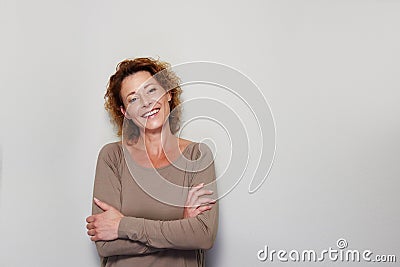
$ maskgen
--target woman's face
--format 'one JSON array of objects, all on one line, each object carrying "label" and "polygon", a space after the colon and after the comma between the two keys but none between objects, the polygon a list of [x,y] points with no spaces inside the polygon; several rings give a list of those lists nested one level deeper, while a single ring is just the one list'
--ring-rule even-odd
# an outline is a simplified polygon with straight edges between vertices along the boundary
[{"label": "woman's face", "polygon": [[149,130],[161,130],[165,121],[167,120],[170,112],[169,100],[171,100],[171,95],[165,91],[149,72],[145,71],[139,71],[125,78],[122,82],[120,94],[124,105],[121,109],[126,118],[131,119],[139,128]]}]

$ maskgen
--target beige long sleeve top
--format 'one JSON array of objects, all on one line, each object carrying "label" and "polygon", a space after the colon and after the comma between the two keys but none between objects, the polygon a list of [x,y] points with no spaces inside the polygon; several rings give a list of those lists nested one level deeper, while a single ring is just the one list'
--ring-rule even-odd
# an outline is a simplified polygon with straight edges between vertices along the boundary
[{"label": "beige long sleeve top", "polygon": [[[202,183],[209,184],[206,188],[211,189],[215,192],[211,197],[216,199],[215,170],[212,152],[204,143],[191,143],[187,146],[178,160],[184,160],[183,156],[190,160],[197,160],[196,164],[186,164],[186,169],[179,168],[174,164],[155,169],[164,180],[174,185],[178,185],[182,189],[164,193],[165,198],[156,192],[163,192],[164,187],[157,183],[153,183],[159,186],[158,190],[149,192],[141,181],[160,181],[159,177],[155,178],[151,169],[139,166],[125,157],[121,142],[106,144],[100,151],[97,162],[93,196],[113,206],[126,216],[121,220],[118,231],[118,239],[111,241],[97,241],[96,246],[101,259],[102,266],[115,267],[139,266],[144,267],[172,266],[177,267],[183,266],[192,267],[205,266],[204,255],[204,250],[212,247],[216,236],[218,225],[218,201],[211,209],[193,218],[183,219],[183,205],[187,195],[187,190],[181,190]],[[200,171],[192,172],[198,169],[198,165],[207,161],[211,163]],[[93,203],[93,215],[103,211]],[[173,200],[168,198],[173,194]]]}]

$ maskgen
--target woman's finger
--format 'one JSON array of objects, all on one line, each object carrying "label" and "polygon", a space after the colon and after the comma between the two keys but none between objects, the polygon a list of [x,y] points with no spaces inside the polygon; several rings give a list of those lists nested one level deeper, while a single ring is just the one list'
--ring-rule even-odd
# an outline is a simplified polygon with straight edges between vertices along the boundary
[{"label": "woman's finger", "polygon": [[196,216],[208,210],[211,210],[212,208],[212,206],[210,205],[206,205],[198,207],[195,211],[195,216]]},{"label": "woman's finger", "polygon": [[199,198],[200,197],[201,197],[205,195],[209,195],[213,194],[213,191],[208,189],[199,189],[201,190],[196,190],[198,191],[194,192],[192,198],[195,197]]},{"label": "woman's finger", "polygon": [[188,194],[186,201],[185,205],[186,204],[187,205],[191,203],[191,200],[195,192],[202,188],[204,185],[204,183],[201,183],[197,185],[192,187],[189,191]]},{"label": "woman's finger", "polygon": [[94,200],[95,204],[99,207],[104,211],[107,211],[111,209],[113,209],[115,208],[106,203],[97,199],[98,198],[94,198]]},{"label": "woman's finger", "polygon": [[209,195],[213,194],[213,191],[205,189],[200,189],[193,193],[193,194],[191,198],[189,204],[188,202],[189,206],[194,206],[194,204],[197,200],[198,199],[203,196],[205,195]]},{"label": "woman's finger", "polygon": [[193,203],[193,207],[197,207],[196,208],[200,206],[204,206],[206,204],[212,204],[214,202],[215,204],[215,200],[210,198],[201,197],[199,198]]},{"label": "woman's finger", "polygon": [[95,217],[93,215],[91,216],[90,216],[86,218],[86,222],[89,223],[93,222]]},{"label": "woman's finger", "polygon": [[86,226],[87,229],[90,230],[95,228],[93,223],[88,223]]},{"label": "woman's finger", "polygon": [[212,205],[203,205],[205,206],[201,206],[195,210],[201,211],[199,212],[201,213],[205,211],[210,210],[212,209]]},{"label": "woman's finger", "polygon": [[93,229],[89,230],[88,229],[87,234],[90,236],[94,236],[96,233],[97,232]]}]

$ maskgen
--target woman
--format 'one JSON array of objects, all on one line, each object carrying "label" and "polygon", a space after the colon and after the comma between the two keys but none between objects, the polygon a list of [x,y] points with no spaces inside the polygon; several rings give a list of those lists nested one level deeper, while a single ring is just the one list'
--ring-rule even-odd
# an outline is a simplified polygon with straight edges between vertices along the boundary
[{"label": "woman", "polygon": [[[218,207],[215,182],[215,169],[211,150],[203,143],[198,143],[176,137],[175,133],[179,130],[180,112],[180,93],[179,80],[166,63],[150,58],[137,58],[133,60],[126,60],[118,64],[116,72],[110,78],[107,89],[105,106],[118,128],[118,135],[123,137],[123,142],[108,143],[101,149],[97,162],[94,189],[93,215],[86,218],[88,234],[95,243],[102,262],[102,266],[204,266],[204,250],[211,248],[216,236],[218,224]],[[160,187],[149,193],[149,186],[160,181],[165,181],[182,190],[169,191],[168,187]],[[187,159],[194,164],[185,163],[186,169],[179,168],[174,164]],[[149,170],[153,170],[163,179],[156,179]]]}]

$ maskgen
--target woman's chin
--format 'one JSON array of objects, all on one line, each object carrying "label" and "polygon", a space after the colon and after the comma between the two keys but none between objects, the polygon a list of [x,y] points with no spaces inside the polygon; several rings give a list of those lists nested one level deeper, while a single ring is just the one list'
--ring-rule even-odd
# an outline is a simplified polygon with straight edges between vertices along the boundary
[{"label": "woman's chin", "polygon": [[142,132],[145,131],[146,133],[161,132],[163,129],[163,127],[167,127],[168,121],[168,117],[167,117],[164,122],[162,118],[157,116],[155,117],[146,119],[142,119],[137,121],[136,125],[140,125],[140,128]]},{"label": "woman's chin", "polygon": [[161,132],[163,129],[163,124],[161,123],[156,123],[149,122],[142,128],[146,133],[150,133]]}]

